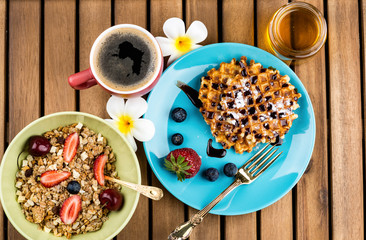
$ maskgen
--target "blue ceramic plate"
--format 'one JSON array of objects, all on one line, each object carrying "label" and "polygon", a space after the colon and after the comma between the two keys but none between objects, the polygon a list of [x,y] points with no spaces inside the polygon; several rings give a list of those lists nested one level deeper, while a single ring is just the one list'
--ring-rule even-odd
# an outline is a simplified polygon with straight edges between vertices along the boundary
[{"label": "blue ceramic plate", "polygon": [[[149,108],[144,117],[153,121],[156,128],[155,136],[151,141],[144,143],[145,150],[150,166],[159,180],[169,192],[186,204],[196,209],[202,209],[229,185],[235,179],[224,175],[223,168],[226,163],[233,162],[239,167],[249,159],[262,145],[257,146],[251,153],[236,154],[233,148],[229,150],[224,158],[217,158],[207,157],[206,148],[209,138],[214,139],[209,128],[198,109],[194,107],[184,93],[175,85],[178,80],[184,82],[198,90],[200,85],[200,78],[206,75],[207,71],[213,68],[217,68],[221,62],[230,62],[232,58],[240,59],[243,55],[260,63],[265,67],[271,66],[279,70],[282,76],[286,74],[290,77],[290,81],[302,95],[298,102],[301,107],[295,111],[299,117],[294,121],[291,129],[286,135],[280,150],[284,152],[274,164],[252,184],[240,186],[231,193],[214,208],[210,213],[222,215],[236,215],[250,213],[264,208],[277,201],[293,188],[304,172],[310,160],[315,140],[315,122],[313,109],[309,96],[300,80],[292,70],[280,60],[269,53],[255,47],[236,43],[220,43],[202,47],[185,55],[171,65],[163,74],[160,80],[148,98]],[[172,150],[184,147],[193,148],[202,158],[201,170],[194,178],[179,182],[174,174],[164,169],[163,158]],[[170,116],[171,110],[177,107],[183,107],[187,112],[187,118],[184,122],[178,123],[173,121]],[[220,176],[216,182],[210,182],[202,176],[203,170],[213,166],[219,170]],[[181,133],[184,137],[184,142],[180,147],[172,144],[170,138],[175,133]],[[214,141],[213,147],[220,148],[219,144]]]}]

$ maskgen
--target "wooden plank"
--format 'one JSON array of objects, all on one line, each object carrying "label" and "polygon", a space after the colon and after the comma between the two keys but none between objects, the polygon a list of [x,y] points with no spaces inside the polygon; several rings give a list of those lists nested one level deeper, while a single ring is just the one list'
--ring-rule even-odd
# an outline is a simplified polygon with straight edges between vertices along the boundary
[{"label": "wooden plank", "polygon": [[147,27],[147,1],[143,0],[115,0],[115,24],[119,24],[126,23],[134,24],[142,27],[145,28]]},{"label": "wooden plank", "polygon": [[207,39],[199,44],[204,45],[218,42],[218,17],[217,2],[219,1],[213,0],[186,0],[186,27],[188,28],[193,21],[198,20],[203,22],[206,26],[208,30],[208,35]]},{"label": "wooden plank", "polygon": [[[244,4],[239,0],[224,0],[222,6],[222,38],[223,42],[233,42],[244,43],[250,45],[254,45],[254,0],[248,1]],[[238,25],[242,27],[232,27]]]},{"label": "wooden plank", "polygon": [[[139,203],[135,212],[129,223],[121,233],[117,237],[117,239],[124,239],[149,240],[149,199],[140,194]],[[147,9],[145,0],[120,0],[115,2],[115,24],[129,23],[138,25],[142,27],[146,28],[147,16],[146,8]],[[138,149],[136,153],[139,160],[141,170],[142,184],[148,185],[148,181],[147,176],[148,176],[147,161],[145,153],[143,147],[142,143],[138,143]]]},{"label": "wooden plank", "polygon": [[68,86],[67,76],[75,72],[75,12],[76,4],[75,0],[58,1],[46,0],[44,8],[44,77],[44,109],[45,115],[55,112],[70,110],[75,110],[75,92],[72,88]]},{"label": "wooden plank", "polygon": [[[6,144],[6,110],[5,112],[6,98],[5,94],[6,92],[6,65],[7,67],[6,60],[6,5],[6,1],[2,0],[0,3],[0,127],[0,163],[3,156]],[[0,202],[0,227],[3,231],[0,231],[0,240],[4,240],[5,238],[3,229],[4,225],[4,215],[3,208]]]},{"label": "wooden plank", "polygon": [[292,190],[281,199],[272,205],[268,207],[261,210],[260,215],[261,216],[260,229],[261,239],[293,239],[293,233],[292,202]]},{"label": "wooden plank", "polygon": [[[206,40],[199,44],[205,45],[218,42],[218,17],[217,2],[219,1],[213,0],[186,0],[186,26],[189,27],[192,22],[196,20],[202,21],[206,26],[208,30],[208,36]],[[190,239],[194,240],[197,239],[220,239],[220,216],[209,214],[205,219],[193,232]],[[194,215],[198,211],[192,208],[189,208],[189,217]]]},{"label": "wooden plank", "polygon": [[257,236],[257,230],[256,225],[257,227],[256,218],[256,213],[251,213],[249,214],[233,216],[226,216],[225,219],[225,240],[229,240],[240,239],[239,237],[242,237],[248,240],[254,240],[258,239]]},{"label": "wooden plank", "polygon": [[332,235],[333,239],[364,239],[363,173],[362,168],[362,122],[361,107],[360,52],[358,10],[358,1],[346,1],[328,0],[327,14],[328,12],[329,62],[330,100],[330,118],[331,130],[330,134],[331,154],[331,213]]},{"label": "wooden plank", "polygon": [[[96,38],[106,29],[111,26],[111,2],[102,0],[91,0],[89,1],[80,1],[79,6],[79,69],[82,70],[89,68],[89,57],[91,48]],[[103,118],[109,118],[109,117],[106,111],[106,103],[108,100],[110,95],[99,86],[96,86],[89,89],[80,91],[80,104],[79,102],[80,111],[90,113]]]},{"label": "wooden plank", "polygon": [[[222,36],[223,42],[236,42],[254,45],[254,1],[249,1],[245,4],[237,0],[224,0],[222,7]],[[256,213],[250,213],[250,214],[235,216],[229,216],[225,217],[225,240],[231,240],[238,239],[239,236],[244,236],[246,240],[257,239],[256,217]],[[237,27],[233,28],[233,25],[236,25],[242,22],[244,27]]]},{"label": "wooden plank", "polygon": [[[326,86],[326,72],[325,51],[324,46],[320,52],[315,55],[310,61],[305,61],[295,66],[295,72],[305,86],[312,100],[317,125],[316,132],[316,139],[311,162],[306,172],[297,185],[296,230],[296,239],[329,239],[329,217],[328,194],[328,150],[327,127],[327,110],[326,101],[327,97]],[[305,2],[312,4],[323,12],[323,0],[306,0]]]},{"label": "wooden plank", "polygon": [[165,36],[163,30],[163,25],[166,20],[172,17],[176,17],[181,18],[183,17],[183,5],[182,0],[149,0],[151,1],[150,5],[150,32],[155,36]]},{"label": "wooden plank", "polygon": [[[363,117],[364,139],[366,139],[366,116],[365,118],[366,110],[366,105],[365,107],[366,99],[366,1],[362,0],[360,5],[361,11],[361,31],[360,33],[362,37],[362,63],[363,63],[362,67],[363,79],[362,78],[363,84]],[[366,174],[364,171],[364,183],[366,183]],[[365,153],[366,145],[366,141],[364,141],[364,151]],[[366,158],[363,164],[364,164],[364,170],[366,166]],[[364,184],[364,191],[365,193],[365,188],[366,186]],[[364,222],[365,220],[365,215],[364,217]],[[364,206],[365,206],[365,202],[364,201]],[[362,200],[366,201],[366,199]]]},{"label": "wooden plank", "polygon": [[[274,204],[264,209],[260,213],[261,218],[260,225],[260,230],[261,238],[266,239],[282,239],[293,239],[292,207],[292,191],[287,194],[280,200]],[[265,1],[257,1],[257,46],[263,49],[266,49],[266,45],[265,41],[266,37],[266,29],[269,22],[272,16],[277,9],[283,5],[287,3],[287,0],[267,0]]]},{"label": "wooden plank", "polygon": [[[152,175],[152,185],[162,188],[164,191],[164,196],[161,200],[152,202],[152,239],[155,240],[166,239],[170,233],[170,232],[174,230],[176,226],[184,221],[184,204],[180,202],[165,189],[157,179],[153,173]],[[182,18],[183,13],[182,0],[151,0],[150,7],[150,30],[154,36],[165,36],[163,32],[163,25],[166,20],[172,17],[177,17]]]},{"label": "wooden plank", "polygon": [[[40,117],[40,108],[41,104],[40,99],[40,39],[41,1],[37,0],[24,2],[18,1],[9,1],[9,84],[9,119],[9,140],[13,139],[19,131],[32,121]],[[9,222],[8,225],[8,239],[24,239]]]}]

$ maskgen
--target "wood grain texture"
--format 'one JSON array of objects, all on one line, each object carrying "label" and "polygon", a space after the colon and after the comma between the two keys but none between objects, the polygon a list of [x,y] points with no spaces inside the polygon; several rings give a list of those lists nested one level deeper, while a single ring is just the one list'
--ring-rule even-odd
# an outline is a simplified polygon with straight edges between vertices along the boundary
[{"label": "wood grain texture", "polygon": [[[260,233],[262,239],[274,239],[272,240],[280,239],[282,240],[287,239],[291,239],[293,238],[292,195],[292,191],[288,192],[284,197],[274,204],[264,209],[260,213]],[[283,5],[287,3],[287,0],[266,0],[264,1],[257,1],[257,43],[258,47],[267,50],[266,39],[266,34],[267,26],[272,16],[277,9]]]},{"label": "wood grain texture", "polygon": [[243,4],[243,2],[238,0],[224,0],[222,4],[222,38],[223,42],[234,42],[243,43],[251,45],[254,45],[254,0],[246,1],[246,4]]},{"label": "wood grain texture", "polygon": [[[135,212],[129,223],[117,237],[117,239],[134,239],[149,240],[149,199],[140,194],[139,202]],[[146,18],[147,14],[146,10],[147,8],[145,0],[119,0],[115,2],[114,10],[115,8],[115,24],[129,23],[138,25],[142,27],[146,28]],[[148,179],[147,160],[142,143],[138,143],[138,149],[136,153],[139,160],[141,171],[142,184],[148,185]]]},{"label": "wood grain texture", "polygon": [[[40,117],[40,108],[41,104],[40,99],[40,55],[41,1],[10,1],[9,6],[9,82],[9,140],[13,139],[19,131],[32,121]],[[8,239],[24,239],[9,222],[8,225]]]},{"label": "wood grain texture", "polygon": [[225,240],[234,240],[242,238],[248,240],[254,240],[258,239],[257,232],[256,213],[249,213],[249,214],[234,216],[226,216],[225,219]]},{"label": "wood grain texture", "polygon": [[150,0],[150,32],[155,36],[165,36],[163,30],[163,25],[166,20],[172,17],[176,17],[181,18],[183,17],[183,5],[182,0]]},{"label": "wood grain texture", "polygon": [[292,191],[291,191],[278,201],[268,207],[265,208],[260,211],[260,229],[261,239],[270,239],[276,240],[274,239],[288,240],[293,239],[293,223],[292,210],[293,212],[292,203]]},{"label": "wood grain texture", "polygon": [[[89,59],[90,51],[95,40],[101,33],[111,25],[111,2],[103,0],[89,0],[87,1],[80,1],[79,8],[79,69],[82,70],[89,68]],[[109,117],[106,111],[106,103],[108,100],[110,95],[99,86],[95,86],[89,89],[80,91],[80,111],[90,113],[103,118],[109,118]]]},{"label": "wood grain texture", "polygon": [[[176,226],[184,221],[184,204],[179,201],[164,188],[152,172],[152,185],[162,188],[164,192],[164,196],[161,200],[152,202],[152,239],[155,240],[167,239],[170,232],[174,230]],[[150,31],[155,36],[165,36],[163,32],[163,25],[166,20],[172,17],[182,18],[183,9],[182,8],[182,0],[151,0],[150,7]]]},{"label": "wood grain texture", "polygon": [[191,23],[196,20],[202,21],[206,26],[208,31],[208,35],[207,39],[199,44],[204,45],[218,42],[218,19],[217,0],[186,0],[186,28],[188,28]]},{"label": "wood grain texture", "polygon": [[114,8],[115,12],[115,24],[129,23],[137,25],[146,28],[147,22],[147,1],[143,0],[115,0],[115,4]]},{"label": "wood grain texture", "polygon": [[[6,2],[7,1],[3,0],[0,3],[0,164],[5,149],[6,143],[6,134],[5,136],[6,128],[6,113],[5,109],[6,103],[6,85],[7,87],[6,80],[6,65],[7,67],[6,58]],[[0,204],[0,240],[4,240],[5,238],[3,229],[4,223],[4,214],[3,209],[1,203]]]},{"label": "wood grain texture", "polygon": [[44,72],[44,109],[45,115],[55,112],[70,110],[75,110],[76,105],[75,100],[75,91],[68,85],[67,78],[69,75],[75,72],[75,12],[76,4],[75,0],[58,1],[46,0],[44,7],[44,69],[42,69]]},{"label": "wood grain texture", "polygon": [[[326,72],[325,51],[324,47],[313,58],[295,65],[295,72],[305,86],[310,96],[313,105],[316,121],[316,138],[312,158],[307,170],[297,185],[296,230],[296,239],[329,239],[329,233],[328,178],[328,146],[327,123],[327,109]],[[307,2],[313,5],[323,12],[323,0],[307,0]]]},{"label": "wood grain texture", "polygon": [[[217,0],[186,0],[186,27],[188,28],[191,23],[196,20],[202,21],[206,26],[208,31],[208,35],[207,39],[199,44],[205,45],[218,42],[218,19]],[[216,215],[208,215],[202,223],[195,229],[191,235],[191,240],[210,239],[220,239],[220,217]],[[189,217],[193,216],[196,212],[198,211],[192,208],[189,208]]]},{"label": "wood grain texture", "polygon": [[364,239],[364,212],[363,197],[362,148],[362,127],[361,102],[360,57],[360,53],[358,7],[358,1],[344,1],[328,0],[328,11],[329,61],[330,101],[330,118],[331,130],[330,135],[331,139],[331,205],[332,235],[333,239]]},{"label": "wood grain texture", "polygon": [[[247,1],[245,5],[241,1],[233,0],[225,0],[222,4],[222,10],[223,14],[222,19],[222,36],[223,42],[236,42],[254,45],[254,1]],[[225,240],[231,240],[238,239],[239,236],[243,236],[246,240],[257,239],[256,217],[256,213],[250,213],[250,214],[235,216],[229,216],[225,217]],[[236,25],[243,22],[242,27],[237,27],[233,28],[233,25]]]}]

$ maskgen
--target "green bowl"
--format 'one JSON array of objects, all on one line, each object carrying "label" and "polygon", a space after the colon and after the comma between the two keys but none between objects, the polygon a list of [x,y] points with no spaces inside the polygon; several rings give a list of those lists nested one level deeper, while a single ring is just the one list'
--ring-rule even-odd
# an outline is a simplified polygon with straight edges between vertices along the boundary
[{"label": "green bowl", "polygon": [[[96,132],[101,134],[106,138],[108,143],[112,148],[116,156],[116,166],[119,177],[123,180],[140,184],[141,180],[140,167],[136,155],[122,134],[100,118],[87,113],[75,112],[61,112],[45,116],[34,121],[24,128],[12,141],[8,147],[3,157],[0,168],[0,199],[4,210],[8,218],[14,227],[26,238],[35,240],[38,239],[66,239],[66,237],[56,237],[51,233],[47,233],[39,229],[37,224],[32,223],[26,220],[19,204],[16,199],[15,177],[17,170],[17,160],[18,154],[22,152],[23,147],[29,137],[33,135],[39,135],[47,131],[58,127],[80,122]],[[124,207],[119,211],[109,212],[109,219],[105,222],[100,230],[84,234],[80,234],[72,237],[73,240],[84,239],[110,239],[117,235],[126,225],[132,216],[136,208],[138,201],[140,195],[136,192],[126,188],[122,188],[122,193],[124,197]]]}]

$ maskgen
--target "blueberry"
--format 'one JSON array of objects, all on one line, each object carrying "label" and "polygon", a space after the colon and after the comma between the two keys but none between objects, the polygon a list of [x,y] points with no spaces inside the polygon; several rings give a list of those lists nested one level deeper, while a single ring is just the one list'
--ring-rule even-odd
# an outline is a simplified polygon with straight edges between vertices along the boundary
[{"label": "blueberry", "polygon": [[79,192],[81,188],[80,184],[76,181],[70,181],[67,186],[67,191],[71,194],[75,194],[79,193]]},{"label": "blueberry", "polygon": [[210,181],[213,182],[217,180],[219,176],[219,171],[215,168],[209,168],[204,172],[204,176]]},{"label": "blueberry", "polygon": [[180,133],[176,133],[172,135],[171,140],[174,145],[181,145],[183,142],[183,137]]},{"label": "blueberry", "polygon": [[231,177],[235,176],[236,172],[237,174],[238,169],[236,165],[232,163],[227,163],[226,165],[225,163],[224,169],[224,173],[226,176]]},{"label": "blueberry", "polygon": [[186,119],[187,115],[186,111],[182,108],[177,108],[173,109],[173,110],[171,114],[173,120],[177,122],[182,122]]}]

